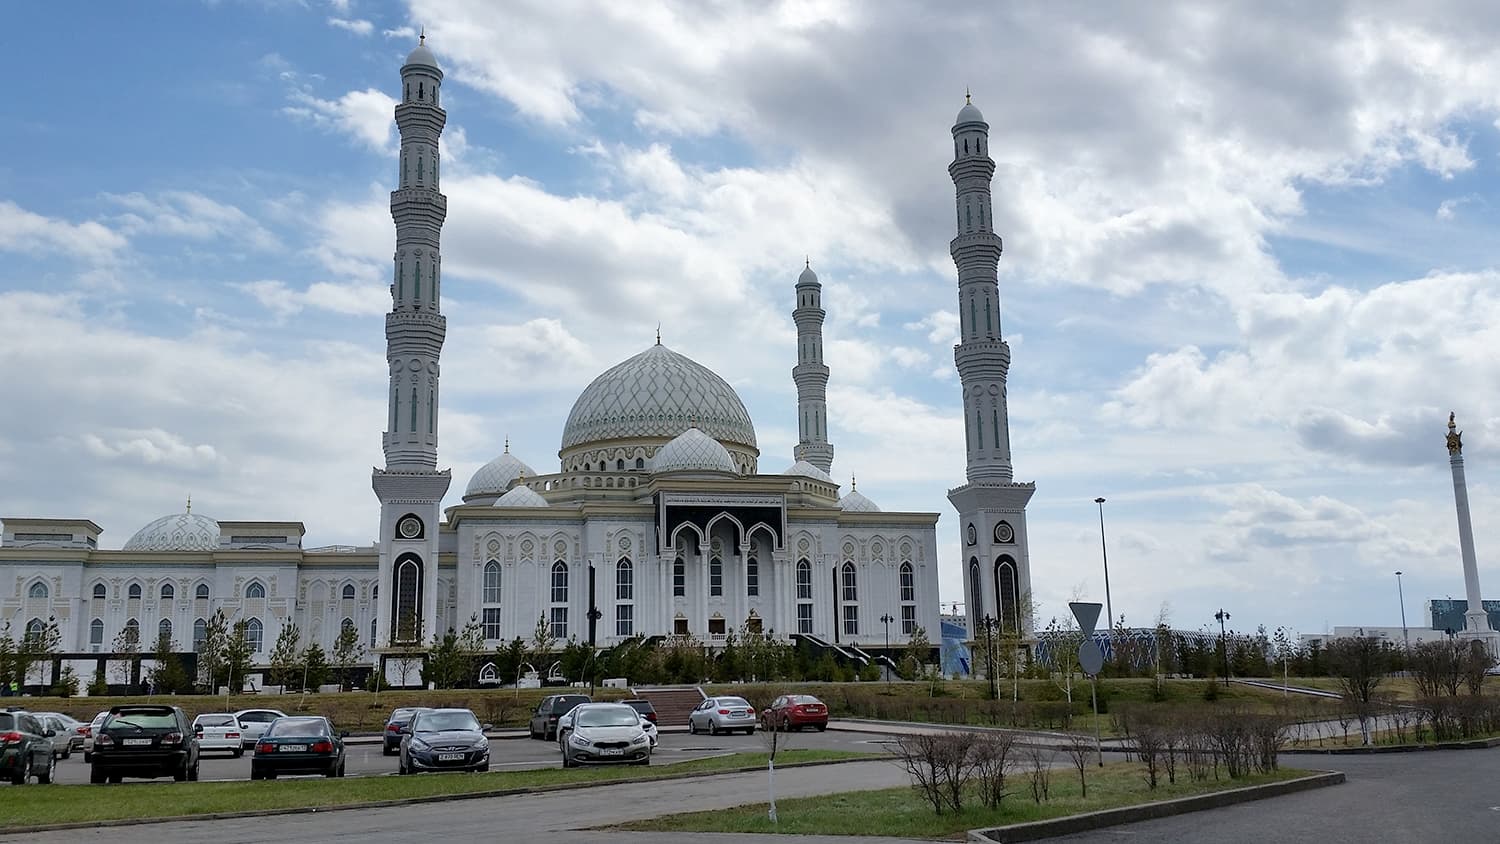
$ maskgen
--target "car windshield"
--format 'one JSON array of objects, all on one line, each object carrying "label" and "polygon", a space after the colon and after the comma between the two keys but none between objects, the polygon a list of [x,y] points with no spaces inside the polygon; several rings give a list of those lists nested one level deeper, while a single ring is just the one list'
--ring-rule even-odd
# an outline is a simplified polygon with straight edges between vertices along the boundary
[{"label": "car windshield", "polygon": [[408,721],[414,713],[419,710],[416,708],[399,708],[394,710],[389,720],[393,722],[398,721]]},{"label": "car windshield", "polygon": [[584,728],[607,727],[639,726],[639,716],[634,709],[626,707],[616,707],[612,706],[579,710],[574,716],[575,726]]},{"label": "car windshield", "polygon": [[0,730],[10,731],[15,729],[15,720],[14,716],[8,713],[0,713]]},{"label": "car windshield", "polygon": [[329,734],[326,720],[319,718],[280,718],[273,722],[267,730],[267,736],[320,736]]},{"label": "car windshield", "polygon": [[201,715],[195,720],[195,725],[201,727],[212,727],[233,726],[235,722],[234,716],[227,714],[213,714],[211,715]]},{"label": "car windshield", "polygon": [[742,698],[735,697],[719,698],[719,706],[733,708],[737,707],[741,708],[745,708],[749,707],[749,703]]},{"label": "car windshield", "polygon": [[821,701],[815,697],[807,695],[796,695],[789,698],[789,703],[801,705],[810,704],[821,704]]},{"label": "car windshield", "polygon": [[115,714],[109,718],[104,727],[112,729],[118,727],[148,729],[172,728],[178,725],[173,713],[169,711],[141,711],[133,712],[127,711]]},{"label": "car windshield", "polygon": [[416,732],[421,733],[451,731],[478,731],[480,728],[474,715],[466,711],[460,712],[440,712],[424,713],[416,722]]}]

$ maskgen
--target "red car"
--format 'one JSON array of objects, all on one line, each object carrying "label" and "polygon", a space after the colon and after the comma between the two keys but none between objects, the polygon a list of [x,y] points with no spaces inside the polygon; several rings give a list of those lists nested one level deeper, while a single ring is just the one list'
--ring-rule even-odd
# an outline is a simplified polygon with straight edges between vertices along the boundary
[{"label": "red car", "polygon": [[777,697],[769,707],[761,712],[761,721],[764,729],[787,730],[795,729],[799,730],[810,725],[820,731],[826,730],[828,721],[828,709],[817,697],[803,694],[794,694]]}]

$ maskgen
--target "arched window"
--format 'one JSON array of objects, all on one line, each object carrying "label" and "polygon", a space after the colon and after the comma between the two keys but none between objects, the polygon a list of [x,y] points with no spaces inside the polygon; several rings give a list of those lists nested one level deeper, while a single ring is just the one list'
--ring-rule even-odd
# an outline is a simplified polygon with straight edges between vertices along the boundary
[{"label": "arched window", "polygon": [[129,645],[139,646],[140,641],[140,626],[138,620],[134,618],[130,618],[126,623],[124,628],[125,642]]},{"label": "arched window", "polygon": [[904,603],[915,602],[915,595],[914,572],[912,565],[908,562],[903,562],[900,567],[899,574],[900,601]]},{"label": "arched window", "polygon": [[201,651],[207,636],[207,624],[204,618],[199,618],[194,621],[193,628],[193,640],[192,647],[194,652]]},{"label": "arched window", "polygon": [[639,457],[635,458],[635,468],[638,470],[644,469],[644,459]]},{"label": "arched window", "polygon": [[983,596],[979,564],[976,558],[971,558],[969,570],[969,599],[972,603],[970,610],[971,618],[977,622],[984,617]]},{"label": "arched window", "polygon": [[616,596],[618,601],[633,601],[633,568],[630,560],[622,558],[617,562],[616,573]]},{"label": "arched window", "polygon": [[568,566],[562,561],[556,561],[551,570],[551,602],[555,604],[566,604],[568,600]]},{"label": "arched window", "polygon": [[685,597],[685,562],[681,556],[675,558],[673,566],[673,597]]},{"label": "arched window", "polygon": [[170,643],[172,641],[173,627],[172,622],[168,619],[161,619],[158,625],[158,642],[164,640]]},{"label": "arched window", "polygon": [[247,599],[264,599],[266,596],[265,586],[259,581],[252,581],[245,587],[244,596]]},{"label": "arched window", "polygon": [[257,618],[252,617],[246,622],[245,629],[245,640],[250,651],[254,653],[258,653],[262,650],[264,629],[261,621]]},{"label": "arched window", "polygon": [[721,597],[723,594],[723,560],[718,556],[713,556],[710,560],[709,568],[710,580],[710,596]]},{"label": "arched window", "polygon": [[107,591],[105,585],[101,583],[93,585],[92,596],[95,599],[105,599],[107,595]]},{"label": "arched window", "polygon": [[210,590],[207,584],[199,584],[195,589],[195,598],[198,600],[208,600],[210,597]]},{"label": "arched window", "polygon": [[28,597],[32,599],[46,599],[49,595],[49,591],[46,585],[41,581],[36,581],[29,586]]},{"label": "arched window", "polygon": [[139,600],[142,596],[142,589],[139,583],[133,583],[129,585],[127,592],[127,598],[133,600]]},{"label": "arched window", "polygon": [[625,461],[622,459],[617,459],[616,463],[616,467],[617,471],[621,471],[625,470]]},{"label": "arched window", "polygon": [[346,635],[354,633],[356,630],[356,626],[352,617],[345,617],[341,622],[340,627],[341,635]]},{"label": "arched window", "polygon": [[341,594],[342,600],[354,600],[356,596],[356,588],[351,584],[346,584],[342,589]]},{"label": "arched window", "polygon": [[377,619],[371,618],[369,626],[369,647],[374,648],[377,643]]},{"label": "arched window", "polygon": [[802,600],[812,600],[812,580],[810,561],[804,559],[798,562],[796,572],[796,583],[797,599]]},{"label": "arched window", "polygon": [[45,630],[45,623],[39,618],[34,618],[27,623],[24,638],[28,642],[38,642],[41,640]]},{"label": "arched window", "polygon": [[855,565],[851,562],[846,562],[841,570],[842,601],[848,603],[858,601],[857,588],[857,574]]},{"label": "arched window", "polygon": [[486,563],[483,572],[483,603],[490,604],[501,604],[501,567],[498,561],[492,560]]},{"label": "arched window", "polygon": [[486,663],[482,668],[479,674],[479,681],[482,683],[499,683],[498,672],[496,666],[492,663]]},{"label": "arched window", "polygon": [[104,639],[104,623],[102,619],[96,618],[91,621],[90,626],[89,641],[91,646],[102,646]]},{"label": "arched window", "polygon": [[404,643],[417,642],[421,637],[421,592],[422,564],[419,558],[412,554],[406,554],[397,560],[394,575],[395,582],[393,612],[394,629],[395,635],[394,641]]},{"label": "arched window", "polygon": [[758,559],[754,556],[749,556],[746,560],[746,587],[748,596],[759,596],[759,584]]},{"label": "arched window", "polygon": [[163,583],[160,588],[159,595],[161,601],[172,601],[175,597],[175,589],[173,585],[169,583]]},{"label": "arched window", "polygon": [[1019,614],[1018,585],[1014,561],[1009,556],[1002,556],[997,561],[995,570],[996,590],[996,602],[999,612],[999,620],[1004,630],[1015,631],[1020,629],[1021,621]]}]

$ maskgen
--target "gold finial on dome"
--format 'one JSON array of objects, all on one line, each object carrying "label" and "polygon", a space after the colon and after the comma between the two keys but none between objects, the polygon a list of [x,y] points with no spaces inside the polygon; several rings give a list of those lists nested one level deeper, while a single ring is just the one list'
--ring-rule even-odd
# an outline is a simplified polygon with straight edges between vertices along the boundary
[{"label": "gold finial on dome", "polygon": [[1446,445],[1450,455],[1460,455],[1462,449],[1461,432],[1456,429],[1455,413],[1450,410],[1450,417],[1448,423],[1448,432],[1446,436]]},{"label": "gold finial on dome", "polygon": [[966,95],[965,93],[966,100],[966,104],[972,104],[971,98],[971,94],[970,90],[966,85]]},{"label": "gold finial on dome", "polygon": [[425,46],[425,24],[421,29],[419,36],[419,46]]},{"label": "gold finial on dome", "polygon": [[186,501],[186,513],[191,514],[191,495],[189,494]]}]

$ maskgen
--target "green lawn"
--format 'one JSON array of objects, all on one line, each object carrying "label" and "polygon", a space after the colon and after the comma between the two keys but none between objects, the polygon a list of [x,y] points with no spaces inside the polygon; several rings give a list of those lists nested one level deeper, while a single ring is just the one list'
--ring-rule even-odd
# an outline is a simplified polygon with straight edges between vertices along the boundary
[{"label": "green lawn", "polygon": [[1082,798],[1076,768],[1052,770],[1048,800],[1038,804],[1031,797],[1028,777],[1018,771],[1006,779],[1009,796],[998,810],[987,809],[974,797],[960,814],[938,814],[910,787],[854,792],[778,801],[778,824],[769,822],[766,802],[724,810],[678,814],[624,824],[619,829],[651,831],[706,832],[751,834],[872,835],[928,839],[964,839],[966,830],[1054,818],[1079,813],[1200,794],[1296,778],[1308,772],[1284,769],[1267,775],[1189,783],[1180,769],[1177,785],[1167,785],[1164,780],[1155,792],[1147,790],[1141,764],[1115,762],[1102,768],[1088,768],[1088,798]]},{"label": "green lawn", "polygon": [[[486,774],[429,774],[405,777],[373,777],[217,783],[150,783],[110,786],[88,785],[32,785],[7,788],[0,803],[0,820],[5,828],[129,818],[167,818],[249,810],[334,807],[375,801],[454,794],[473,794],[574,783],[656,779],[687,773],[710,773],[766,765],[765,753],[743,753],[675,764],[651,766],[493,772]],[[871,754],[829,750],[784,750],[777,753],[780,763],[854,760],[872,758]]]}]

